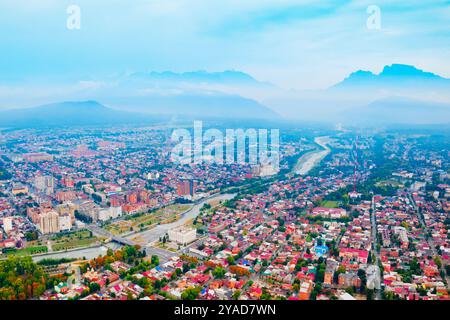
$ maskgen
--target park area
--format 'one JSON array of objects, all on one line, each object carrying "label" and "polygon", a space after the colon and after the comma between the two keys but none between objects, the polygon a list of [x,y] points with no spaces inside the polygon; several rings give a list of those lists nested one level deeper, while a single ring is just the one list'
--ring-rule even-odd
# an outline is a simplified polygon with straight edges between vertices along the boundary
[{"label": "park area", "polygon": [[128,216],[121,220],[110,223],[103,227],[113,235],[121,235],[132,232],[138,232],[150,229],[159,224],[165,224],[173,222],[177,220],[181,214],[188,210],[193,205],[187,204],[174,204],[149,213],[140,213]]},{"label": "park area", "polygon": [[18,248],[4,249],[2,255],[1,253],[0,258],[5,258],[8,256],[25,256],[46,253],[50,252],[49,247],[53,251],[63,251],[77,248],[90,246],[100,240],[102,240],[92,235],[91,231],[85,230],[79,230],[77,231],[61,233],[49,236],[45,236],[38,240],[30,241],[26,242],[24,248],[16,249]]},{"label": "park area", "polygon": [[321,207],[330,208],[340,208],[338,207],[342,204],[341,203],[340,201],[322,201],[321,205],[320,205]]}]

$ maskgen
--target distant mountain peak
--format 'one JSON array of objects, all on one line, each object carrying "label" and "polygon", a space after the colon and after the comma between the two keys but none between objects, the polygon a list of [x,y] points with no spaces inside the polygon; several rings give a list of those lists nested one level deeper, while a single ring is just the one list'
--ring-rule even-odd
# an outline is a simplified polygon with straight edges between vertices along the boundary
[{"label": "distant mountain peak", "polygon": [[376,75],[370,71],[360,70],[359,70],[350,74],[346,79],[366,79],[375,77]]},{"label": "distant mountain peak", "polygon": [[343,88],[355,86],[386,87],[409,85],[425,85],[430,83],[435,84],[437,83],[450,85],[450,80],[430,72],[424,71],[417,68],[415,66],[403,64],[394,64],[385,66],[380,74],[374,74],[373,72],[360,70],[352,73],[340,83],[336,84],[333,88]]},{"label": "distant mountain peak", "polygon": [[0,112],[0,124],[4,126],[32,127],[37,126],[65,126],[119,124],[122,123],[135,123],[139,121],[146,121],[147,119],[142,116],[127,112],[111,109],[94,100],[88,100],[86,101],[67,101],[59,103],[52,103],[30,108],[16,109],[11,109]]},{"label": "distant mountain peak", "polygon": [[87,100],[85,101],[66,101],[59,103],[48,104],[45,106],[56,105],[54,106],[65,107],[79,107],[102,108],[106,108],[105,106],[94,100]]},{"label": "distant mountain peak", "polygon": [[420,77],[437,78],[441,78],[441,77],[435,74],[430,72],[426,72],[415,67],[411,65],[399,64],[393,64],[389,66],[385,66],[383,70],[379,75],[379,76],[410,77]]},{"label": "distant mountain peak", "polygon": [[253,85],[252,86],[272,85],[268,83],[258,81],[253,77],[245,72],[233,70],[228,70],[217,72],[211,72],[203,70],[182,72],[179,73],[171,71],[165,71],[159,72],[155,71],[134,73],[130,75],[130,79],[136,79],[157,82],[188,82],[199,83],[222,84]]},{"label": "distant mountain peak", "polygon": [[84,101],[66,101],[58,103],[52,103],[38,106],[31,109],[39,110],[44,113],[57,113],[61,112],[78,113],[85,113],[87,114],[97,112],[101,112],[110,110],[109,108],[98,102],[94,100],[88,100]]}]

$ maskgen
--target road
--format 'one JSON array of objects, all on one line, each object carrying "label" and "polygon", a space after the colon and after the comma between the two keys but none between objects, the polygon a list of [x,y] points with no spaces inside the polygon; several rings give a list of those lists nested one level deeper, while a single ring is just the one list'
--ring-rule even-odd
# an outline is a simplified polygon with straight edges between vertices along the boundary
[{"label": "road", "polygon": [[372,262],[373,264],[367,268],[367,279],[369,279],[369,276],[373,278],[373,281],[375,285],[375,300],[381,300],[381,272],[379,267],[379,263],[381,260],[380,254],[377,249],[377,244],[378,242],[377,237],[376,216],[375,218],[376,213],[375,206],[374,197],[372,197],[371,202],[371,228],[372,246],[372,250],[375,254],[375,261]]},{"label": "road", "polygon": [[105,237],[110,239],[113,241],[122,245],[126,245],[133,246],[137,244],[129,239],[115,235],[105,230],[96,225],[92,224],[90,225],[86,225],[86,228],[94,234],[98,236]]}]

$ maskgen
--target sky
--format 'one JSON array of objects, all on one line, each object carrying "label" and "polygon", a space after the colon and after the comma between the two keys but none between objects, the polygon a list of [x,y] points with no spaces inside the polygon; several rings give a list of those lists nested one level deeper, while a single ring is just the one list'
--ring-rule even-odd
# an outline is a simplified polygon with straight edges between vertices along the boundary
[{"label": "sky", "polygon": [[[380,72],[383,66],[395,63],[405,63],[450,78],[450,0],[370,0],[173,0],[0,0],[0,96],[34,92],[37,96],[43,87],[57,89],[67,83],[74,83],[78,86],[95,86],[98,81],[137,71],[170,71],[181,72],[199,70],[213,71],[238,70],[249,73],[259,80],[270,82],[285,89],[305,90],[330,87],[358,69]],[[78,5],[81,10],[81,30],[67,29],[68,5]],[[368,5],[377,5],[381,11],[381,30],[367,29]]]}]

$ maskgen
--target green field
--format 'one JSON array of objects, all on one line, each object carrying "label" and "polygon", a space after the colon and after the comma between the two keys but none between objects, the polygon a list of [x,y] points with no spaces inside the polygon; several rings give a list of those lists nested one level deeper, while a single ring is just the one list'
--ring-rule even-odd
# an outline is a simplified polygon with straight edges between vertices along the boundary
[{"label": "green field", "polygon": [[31,247],[28,247],[20,249],[16,249],[4,250],[3,254],[0,255],[0,258],[5,258],[8,256],[24,256],[48,252],[48,248],[45,246],[35,246]]},{"label": "green field", "polygon": [[98,240],[95,238],[88,238],[84,239],[81,239],[68,241],[64,241],[59,243],[52,244],[52,247],[53,251],[61,251],[75,248],[88,246],[93,244]]},{"label": "green field", "polygon": [[321,205],[320,205],[321,207],[332,208],[338,208],[340,206],[341,202],[337,201],[322,201]]},{"label": "green field", "polygon": [[83,239],[92,238],[92,235],[90,231],[86,230],[81,230],[77,231],[64,233],[61,233],[53,235],[48,239],[55,242],[78,240]]},{"label": "green field", "polygon": [[32,241],[26,243],[26,248],[17,251],[25,250],[24,252],[19,254],[34,254],[47,252],[47,245],[49,241],[53,251],[62,251],[70,249],[88,246],[93,244],[100,239],[92,235],[90,231],[86,230],[77,230],[79,231],[66,232],[45,236],[38,240]]},{"label": "green field", "polygon": [[76,231],[67,233],[63,233],[52,235],[49,239],[51,243],[53,251],[59,251],[71,249],[81,247],[88,246],[94,243],[99,240],[97,237],[93,236],[91,232],[87,230]]}]

